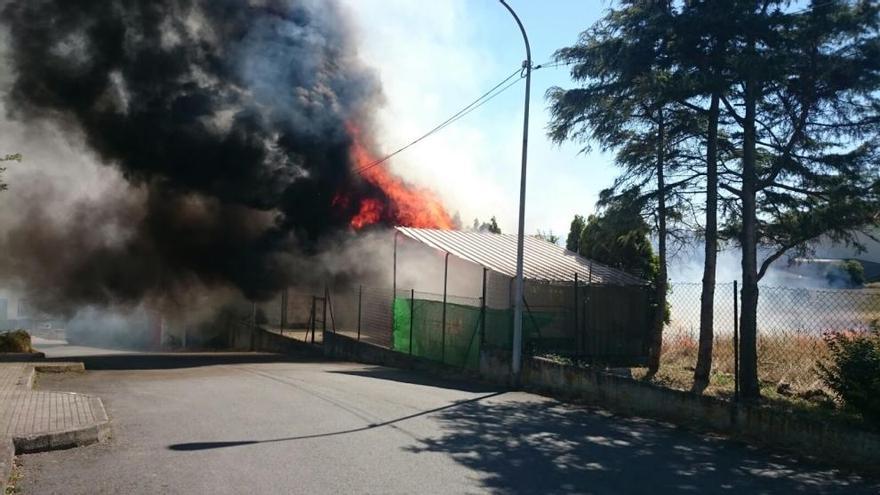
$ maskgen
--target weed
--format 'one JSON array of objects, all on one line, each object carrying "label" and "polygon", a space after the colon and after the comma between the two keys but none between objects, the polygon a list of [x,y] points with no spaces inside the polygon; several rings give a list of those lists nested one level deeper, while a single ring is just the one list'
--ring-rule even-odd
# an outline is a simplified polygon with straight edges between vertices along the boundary
[{"label": "weed", "polygon": [[31,343],[31,336],[24,330],[14,330],[0,333],[0,352],[19,353],[27,353],[34,352]]}]

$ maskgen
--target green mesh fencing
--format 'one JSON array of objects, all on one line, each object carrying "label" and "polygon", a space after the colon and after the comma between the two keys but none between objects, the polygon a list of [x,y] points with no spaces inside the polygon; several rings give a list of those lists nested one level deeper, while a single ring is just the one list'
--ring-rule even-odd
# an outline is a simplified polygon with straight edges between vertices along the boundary
[{"label": "green mesh fencing", "polygon": [[408,353],[454,366],[475,369],[479,367],[480,335],[480,308],[450,303],[446,303],[446,328],[445,335],[442,329],[443,315],[443,302],[415,299],[395,298],[394,305],[393,348],[400,352]]},{"label": "green mesh fencing", "polygon": [[[419,299],[395,298],[394,304],[393,350],[437,361],[454,366],[475,369],[479,367],[479,357],[481,346],[493,349],[510,350],[512,346],[513,309],[485,309],[485,332],[481,337],[481,308],[451,303],[446,303],[446,333],[442,330],[443,302]],[[558,347],[572,344],[568,342],[558,342],[549,335],[542,335],[551,329],[560,316],[554,312],[531,312],[525,311],[523,321],[524,345],[528,348]]]},{"label": "green mesh fencing", "polygon": [[556,311],[547,311],[525,310],[523,314],[523,333],[524,347],[528,352],[533,354],[547,352],[565,352],[565,350],[575,350],[576,340],[567,334],[563,313]]},{"label": "green mesh fencing", "polygon": [[490,349],[509,350],[512,348],[513,334],[513,310],[509,309],[498,309],[486,308],[486,327],[484,341],[485,346]]}]

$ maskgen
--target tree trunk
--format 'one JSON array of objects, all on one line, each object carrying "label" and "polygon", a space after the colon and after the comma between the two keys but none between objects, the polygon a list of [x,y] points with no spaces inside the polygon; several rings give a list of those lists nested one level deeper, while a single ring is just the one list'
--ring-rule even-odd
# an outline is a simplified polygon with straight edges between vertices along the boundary
[{"label": "tree trunk", "polygon": [[745,85],[745,113],[743,127],[742,187],[741,191],[742,211],[742,229],[741,233],[742,259],[741,263],[742,277],[740,331],[740,384],[741,396],[745,399],[756,399],[760,397],[760,393],[757,370],[757,315],[758,293],[756,200],[758,184],[756,168],[756,136],[755,123],[757,96],[754,79],[747,78]]},{"label": "tree trunk", "polygon": [[667,275],[666,256],[666,202],[665,179],[665,126],[662,108],[658,111],[658,133],[656,170],[657,180],[658,252],[659,269],[655,283],[655,297],[656,305],[654,317],[654,325],[648,367],[648,377],[652,377],[659,371],[662,348],[662,337],[666,316]]},{"label": "tree trunk", "polygon": [[701,395],[709,383],[712,359],[714,332],[714,300],[718,243],[717,220],[718,187],[717,166],[717,141],[720,98],[717,92],[712,94],[708,118],[707,140],[706,197],[705,242],[704,269],[702,281],[700,316],[699,347],[692,391]]}]

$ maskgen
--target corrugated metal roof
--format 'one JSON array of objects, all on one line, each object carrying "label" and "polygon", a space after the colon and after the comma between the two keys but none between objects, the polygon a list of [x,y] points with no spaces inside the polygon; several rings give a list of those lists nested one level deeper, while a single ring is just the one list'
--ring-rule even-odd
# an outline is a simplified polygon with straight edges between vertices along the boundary
[{"label": "corrugated metal roof", "polygon": [[[579,281],[617,285],[645,285],[646,281],[622,271],[597,262],[592,261],[559,246],[531,236],[526,236],[524,240],[524,279],[547,282],[572,281],[577,272]],[[482,266],[491,270],[510,277],[516,277],[516,263],[517,236],[510,234],[497,234],[482,232],[397,227],[397,231],[410,238],[431,247],[451,254],[459,258]]]}]

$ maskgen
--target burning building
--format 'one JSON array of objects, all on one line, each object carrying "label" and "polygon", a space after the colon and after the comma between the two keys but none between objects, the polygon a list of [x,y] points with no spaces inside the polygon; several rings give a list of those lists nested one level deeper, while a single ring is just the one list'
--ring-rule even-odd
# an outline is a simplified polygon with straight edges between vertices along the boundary
[{"label": "burning building", "polygon": [[[372,116],[384,98],[377,76],[359,60],[347,14],[333,1],[301,0],[156,0],[15,0],[2,3],[3,58],[11,72],[2,80],[6,117],[23,129],[50,129],[42,138],[68,140],[124,180],[111,191],[86,193],[55,210],[47,199],[64,187],[50,176],[38,174],[50,164],[31,159],[32,181],[3,194],[20,209],[5,221],[0,274],[44,309],[69,313],[85,305],[137,305],[144,301],[167,308],[201,290],[235,290],[252,299],[266,298],[294,280],[325,276],[315,256],[352,232],[376,225],[451,228],[454,221],[436,196],[395,176],[377,159]],[[27,157],[40,156],[37,138],[18,149]]]}]

